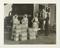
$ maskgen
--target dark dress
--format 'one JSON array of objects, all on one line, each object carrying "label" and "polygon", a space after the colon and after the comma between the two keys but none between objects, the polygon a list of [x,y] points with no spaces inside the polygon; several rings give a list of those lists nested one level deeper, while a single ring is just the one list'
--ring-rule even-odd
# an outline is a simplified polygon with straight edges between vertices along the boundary
[{"label": "dark dress", "polygon": [[46,16],[48,17],[44,20],[46,21],[45,26],[45,36],[48,36],[49,32],[49,27],[48,29],[49,25],[49,16]]},{"label": "dark dress", "polygon": [[39,19],[39,28],[43,29],[43,16],[41,12],[41,16],[37,19]]}]

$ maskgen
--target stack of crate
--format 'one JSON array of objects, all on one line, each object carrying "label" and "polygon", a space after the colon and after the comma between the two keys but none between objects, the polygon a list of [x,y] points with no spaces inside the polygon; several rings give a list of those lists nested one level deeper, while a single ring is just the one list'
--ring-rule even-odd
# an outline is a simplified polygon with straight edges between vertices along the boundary
[{"label": "stack of crate", "polygon": [[22,41],[27,40],[27,26],[24,24],[22,24],[21,27],[21,37],[20,38]]},{"label": "stack of crate", "polygon": [[29,28],[29,39],[36,39],[37,32],[35,32],[33,28]]},{"label": "stack of crate", "polygon": [[21,24],[17,25],[16,28],[14,38],[15,41],[19,41],[19,38],[21,34]]}]

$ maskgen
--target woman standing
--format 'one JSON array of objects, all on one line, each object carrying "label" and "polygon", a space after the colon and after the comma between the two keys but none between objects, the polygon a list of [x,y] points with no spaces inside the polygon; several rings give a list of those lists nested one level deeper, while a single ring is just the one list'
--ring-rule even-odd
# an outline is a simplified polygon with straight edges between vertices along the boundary
[{"label": "woman standing", "polygon": [[38,18],[38,14],[37,12],[32,21],[33,25],[33,29],[36,37],[37,37],[38,26],[39,24]]},{"label": "woman standing", "polygon": [[13,20],[12,32],[11,40],[12,39],[14,39],[14,37],[16,30],[16,26],[21,23],[20,22],[18,19],[18,15],[16,14],[14,15],[12,20]]},{"label": "woman standing", "polygon": [[47,16],[45,20],[46,21],[45,26],[45,36],[48,36],[49,32],[49,27],[48,29],[49,25],[49,14],[47,12]]},{"label": "woman standing", "polygon": [[32,21],[33,25],[33,28],[38,28],[39,21],[38,20],[38,14],[37,12]]}]

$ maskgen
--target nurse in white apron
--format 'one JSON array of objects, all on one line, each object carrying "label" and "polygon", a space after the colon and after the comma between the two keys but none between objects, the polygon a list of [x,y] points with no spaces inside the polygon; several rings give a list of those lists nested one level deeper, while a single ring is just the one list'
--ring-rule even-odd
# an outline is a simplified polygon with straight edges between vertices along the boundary
[{"label": "nurse in white apron", "polygon": [[23,23],[25,27],[28,28],[28,20],[27,15],[26,13],[23,17],[22,21],[22,25]]},{"label": "nurse in white apron", "polygon": [[13,37],[15,34],[16,30],[16,26],[21,23],[20,22],[18,19],[18,15],[14,15],[13,18],[13,22],[12,33],[11,39],[15,38]]}]

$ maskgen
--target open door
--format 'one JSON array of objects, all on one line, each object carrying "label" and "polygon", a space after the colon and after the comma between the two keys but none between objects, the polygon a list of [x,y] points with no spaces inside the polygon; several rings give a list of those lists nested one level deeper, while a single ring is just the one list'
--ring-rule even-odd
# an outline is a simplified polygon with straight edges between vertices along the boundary
[{"label": "open door", "polygon": [[[33,4],[13,4],[12,7],[12,15],[18,14],[20,18],[19,19],[21,20],[24,14],[28,14],[29,26],[31,26],[31,22],[33,14]],[[32,16],[29,16],[30,15]]]}]

